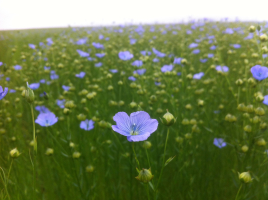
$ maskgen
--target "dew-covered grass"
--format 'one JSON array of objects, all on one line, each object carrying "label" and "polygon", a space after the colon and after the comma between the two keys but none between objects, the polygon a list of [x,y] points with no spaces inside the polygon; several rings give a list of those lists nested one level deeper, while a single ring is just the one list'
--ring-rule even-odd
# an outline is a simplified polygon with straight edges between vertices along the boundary
[{"label": "dew-covered grass", "polygon": [[[108,199],[121,200],[152,199],[165,200],[200,200],[253,199],[264,200],[268,199],[267,120],[268,93],[267,88],[267,37],[268,25],[264,23],[220,22],[197,21],[185,24],[126,26],[10,31],[0,31],[0,99],[0,199],[13,200],[41,199],[46,200],[63,199],[104,200]],[[130,137],[118,133],[115,128],[119,126],[116,116],[121,116],[123,112],[134,115],[138,110],[138,116],[147,113],[153,121],[146,133],[149,137],[143,138],[141,127],[147,125],[145,118],[137,117],[138,124],[131,121],[128,125]],[[127,118],[120,118],[120,123],[127,124]],[[7,95],[4,88],[8,88]]]}]

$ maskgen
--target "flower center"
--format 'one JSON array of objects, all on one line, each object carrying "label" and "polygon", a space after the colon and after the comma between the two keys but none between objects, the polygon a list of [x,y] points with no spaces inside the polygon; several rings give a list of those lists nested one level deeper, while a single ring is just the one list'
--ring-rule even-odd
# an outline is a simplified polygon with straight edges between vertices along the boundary
[{"label": "flower center", "polygon": [[137,130],[137,125],[135,123],[131,125],[131,129],[130,134],[133,135],[138,135],[139,134]]}]

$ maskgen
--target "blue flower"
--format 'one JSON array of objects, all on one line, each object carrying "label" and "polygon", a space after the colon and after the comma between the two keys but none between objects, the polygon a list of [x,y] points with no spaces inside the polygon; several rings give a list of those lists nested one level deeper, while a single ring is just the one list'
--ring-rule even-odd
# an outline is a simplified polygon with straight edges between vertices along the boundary
[{"label": "blue flower", "polygon": [[33,90],[38,89],[40,85],[40,83],[33,83],[28,86]]},{"label": "blue flower", "polygon": [[28,48],[35,49],[35,45],[33,44],[29,44],[28,46],[30,47]]},{"label": "blue flower", "polygon": [[210,50],[215,50],[217,47],[214,45],[210,47]]},{"label": "blue flower", "polygon": [[104,57],[105,55],[105,53],[96,53],[95,55],[100,58]]},{"label": "blue flower", "polygon": [[55,115],[54,113],[50,112],[48,113],[40,113],[35,121],[35,123],[39,124],[41,126],[50,126],[54,124],[58,121],[58,119]]},{"label": "blue flower", "polygon": [[104,46],[102,44],[93,42],[92,44],[95,48],[100,49],[104,49]]},{"label": "blue flower", "polygon": [[110,69],[109,71],[112,73],[117,73],[119,71],[116,69]]},{"label": "blue flower", "polygon": [[78,54],[82,57],[88,57],[89,55],[90,54],[81,50],[78,49],[76,50]]},{"label": "blue flower", "polygon": [[83,78],[84,77],[86,73],[84,72],[79,72],[81,73],[74,75],[79,78]]},{"label": "blue flower", "polygon": [[214,54],[210,53],[208,54],[208,58],[213,58],[214,56]]},{"label": "blue flower", "polygon": [[70,87],[70,86],[61,85],[63,86],[61,87],[65,90],[63,91],[69,91]]},{"label": "blue flower", "polygon": [[220,138],[214,138],[214,140],[213,144],[219,148],[222,148],[226,146],[226,142],[225,144],[224,139]]},{"label": "blue flower", "polygon": [[122,51],[124,52],[119,52],[118,55],[121,60],[129,60],[133,58],[133,54],[132,54],[128,51]]},{"label": "blue flower", "polygon": [[116,125],[112,125],[112,129],[116,132],[122,135],[127,136],[127,140],[130,142],[135,142],[147,140],[147,139],[153,132],[157,130],[158,125],[158,121],[155,119],[151,119],[149,115],[149,114],[144,111],[139,111],[130,114],[130,118],[125,112],[118,112],[113,118],[113,119],[116,123]]},{"label": "blue flower", "polygon": [[65,99],[61,100],[57,100],[57,104],[60,108],[64,108],[65,106]]},{"label": "blue flower", "polygon": [[140,53],[144,56],[148,55],[149,57],[151,54],[151,52],[149,51],[140,51]]},{"label": "blue flower", "polygon": [[233,44],[232,46],[237,49],[242,47],[241,46],[240,44],[239,44]]},{"label": "blue flower", "polygon": [[88,131],[93,129],[94,127],[94,123],[96,123],[92,120],[90,120],[86,119],[85,121],[81,121],[80,126],[80,128],[85,130]]},{"label": "blue flower", "polygon": [[200,59],[200,62],[203,63],[207,62],[208,59]]},{"label": "blue flower", "polygon": [[215,70],[216,69],[218,71],[224,72],[228,72],[229,70],[230,69],[226,66],[216,66]]},{"label": "blue flower", "polygon": [[231,29],[233,28],[226,28],[226,31],[225,29],[224,33],[229,34],[233,34],[235,32]]},{"label": "blue flower", "polygon": [[50,70],[50,67],[48,67],[44,66],[44,70]]},{"label": "blue flower", "polygon": [[154,48],[152,48],[153,51],[156,56],[161,57],[165,57],[166,54],[163,53],[159,51]]},{"label": "blue flower", "polygon": [[43,106],[36,106],[35,109],[41,113],[47,113],[51,112],[47,107]]},{"label": "blue flower", "polygon": [[102,65],[102,63],[100,61],[99,63],[95,63],[95,67],[101,67]]},{"label": "blue flower", "polygon": [[181,62],[182,58],[178,57],[180,58],[176,58],[175,56],[173,64],[181,64]]},{"label": "blue flower", "polygon": [[17,91],[13,89],[11,89],[10,88],[9,93],[15,93]]},{"label": "blue flower", "polygon": [[53,42],[51,38],[47,38],[46,41],[47,41],[47,45],[50,46],[54,43]]},{"label": "blue flower", "polygon": [[86,36],[85,38],[80,39],[75,43],[78,45],[82,45],[86,44],[87,40]]},{"label": "blue flower", "polygon": [[21,70],[23,68],[19,65],[15,65],[14,68],[16,70]]},{"label": "blue flower", "polygon": [[9,88],[5,87],[4,91],[1,85],[0,87],[0,100],[3,99],[4,95],[5,97],[8,91],[8,89]]},{"label": "blue flower", "polygon": [[172,71],[173,67],[173,65],[164,65],[161,69],[161,70],[163,73],[168,71]]},{"label": "blue flower", "polygon": [[136,66],[139,67],[143,65],[143,62],[140,60],[135,60],[132,64],[132,66]]},{"label": "blue flower", "polygon": [[136,81],[136,78],[132,76],[128,77],[128,79],[132,81]]},{"label": "blue flower", "polygon": [[99,40],[105,39],[104,38],[104,37],[101,33],[99,36]]},{"label": "blue flower", "polygon": [[53,73],[52,72],[50,76],[51,80],[54,80],[59,78],[59,76],[57,74]]},{"label": "blue flower", "polygon": [[146,72],[146,69],[139,69],[137,70],[136,70],[132,73],[142,75]]},{"label": "blue flower", "polygon": [[265,95],[264,97],[263,104],[268,105],[268,95]]},{"label": "blue flower", "polygon": [[154,58],[153,61],[154,62],[159,62],[159,59],[158,58]]},{"label": "blue flower", "polygon": [[199,54],[200,52],[200,50],[198,49],[196,49],[191,52],[194,54]]},{"label": "blue flower", "polygon": [[0,66],[4,65],[3,64],[3,62],[0,62]]},{"label": "blue flower", "polygon": [[130,39],[130,44],[132,45],[136,43],[137,40],[133,38]]},{"label": "blue flower", "polygon": [[198,47],[198,44],[196,43],[192,43],[187,47],[190,48],[194,48]]},{"label": "blue flower", "polygon": [[43,84],[47,81],[45,79],[41,79],[39,82]]},{"label": "blue flower", "polygon": [[268,76],[268,68],[263,66],[257,65],[256,65],[251,68],[251,72],[254,78],[258,80],[259,81],[260,81],[267,78]]},{"label": "blue flower", "polygon": [[204,72],[201,72],[193,75],[193,79],[200,79],[204,76]]}]

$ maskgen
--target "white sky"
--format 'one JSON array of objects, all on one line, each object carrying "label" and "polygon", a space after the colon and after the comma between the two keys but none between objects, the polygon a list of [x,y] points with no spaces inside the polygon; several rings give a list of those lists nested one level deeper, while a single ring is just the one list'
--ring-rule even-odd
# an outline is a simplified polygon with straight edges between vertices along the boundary
[{"label": "white sky", "polygon": [[172,22],[180,22],[183,20],[206,18],[221,19],[227,17],[233,19],[237,17],[241,20],[268,21],[268,0],[180,0],[118,0],[34,0],[0,0],[0,30],[16,29],[37,28],[57,27],[78,26],[103,25],[108,25],[114,22],[117,24],[123,24],[132,22],[135,23]]}]

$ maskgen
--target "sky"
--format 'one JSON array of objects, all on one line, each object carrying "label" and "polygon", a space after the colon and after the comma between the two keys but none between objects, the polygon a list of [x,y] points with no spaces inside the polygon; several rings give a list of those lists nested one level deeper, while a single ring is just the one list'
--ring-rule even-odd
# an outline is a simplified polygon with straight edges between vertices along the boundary
[{"label": "sky", "polygon": [[47,0],[0,0],[0,30],[39,28],[66,27],[70,26],[72,27],[106,25],[136,23],[134,24],[157,23],[174,23],[185,22],[194,19],[210,18],[209,19],[219,20],[227,17],[231,20],[239,19],[245,21],[268,21],[268,0],[220,0],[142,0],[136,0],[132,1],[126,0]]}]

